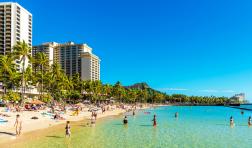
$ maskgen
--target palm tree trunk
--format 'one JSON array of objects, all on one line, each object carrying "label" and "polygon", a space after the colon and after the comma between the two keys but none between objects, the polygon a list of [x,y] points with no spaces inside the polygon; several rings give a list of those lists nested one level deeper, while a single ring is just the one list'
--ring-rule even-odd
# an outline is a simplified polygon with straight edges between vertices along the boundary
[{"label": "palm tree trunk", "polygon": [[43,65],[41,65],[41,69],[42,69],[41,73],[42,77],[41,84],[41,95],[40,99],[42,99],[43,95]]},{"label": "palm tree trunk", "polygon": [[24,84],[25,86],[24,77],[24,70],[25,62],[25,58],[23,58],[23,60],[22,67],[23,65],[22,70],[22,88],[21,92],[22,90],[21,104],[22,104],[24,100],[25,87]]}]

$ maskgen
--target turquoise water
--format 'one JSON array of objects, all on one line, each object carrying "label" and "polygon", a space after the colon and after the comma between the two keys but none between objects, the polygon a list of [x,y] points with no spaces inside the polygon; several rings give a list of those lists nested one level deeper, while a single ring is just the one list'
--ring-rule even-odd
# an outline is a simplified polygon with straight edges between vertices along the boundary
[{"label": "turquoise water", "polygon": [[[176,147],[180,148],[182,147],[207,148],[211,147],[216,148],[218,147],[223,148],[252,148],[252,128],[247,127],[247,121],[248,117],[252,113],[247,111],[241,116],[240,110],[224,107],[162,107],[152,110],[147,110],[151,112],[149,116],[140,111],[136,117],[130,117],[128,127],[123,127],[121,124],[121,119],[117,119],[112,121],[107,121],[99,127],[103,130],[104,137],[101,141],[106,141],[104,147],[154,147]],[[153,129],[151,119],[153,118],[153,114],[157,114],[158,127],[154,128]],[[232,114],[234,118],[236,126],[232,129],[229,125],[229,118]],[[175,112],[179,112],[179,118],[175,120],[174,116]]]},{"label": "turquoise water", "polygon": [[[98,120],[96,127],[88,127],[83,124],[72,125],[72,136],[69,140],[64,137],[64,129],[53,131],[49,132],[43,137],[35,137],[31,140],[14,147],[53,147],[94,148],[172,148],[252,148],[252,128],[247,127],[247,120],[251,112],[245,111],[243,115],[241,114],[239,109],[235,109],[226,107],[212,107],[208,106],[202,107],[172,107],[161,107],[137,112],[136,117],[129,116],[129,122],[128,126],[124,126],[122,123],[123,116],[101,120]],[[156,114],[158,126],[155,129],[152,125],[152,119],[154,114]],[[229,119],[231,115],[233,115],[236,126],[232,128],[229,125]],[[179,118],[175,120],[174,116],[175,112],[179,112]],[[151,114],[144,114],[147,110]]]},{"label": "turquoise water", "polygon": [[240,107],[248,109],[251,109],[252,111],[252,104],[248,105],[240,105]]}]

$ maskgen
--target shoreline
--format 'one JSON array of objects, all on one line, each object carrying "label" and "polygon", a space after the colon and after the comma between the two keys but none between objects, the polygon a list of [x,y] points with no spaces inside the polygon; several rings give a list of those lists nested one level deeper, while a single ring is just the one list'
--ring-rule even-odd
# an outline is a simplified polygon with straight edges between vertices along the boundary
[{"label": "shoreline", "polygon": [[[83,121],[87,121],[90,119],[91,113],[92,112],[81,112],[79,116],[67,118],[66,120],[60,120],[56,121],[52,119],[39,119],[36,121],[34,121],[31,123],[30,124],[28,119],[25,119],[21,122],[23,122],[23,129],[21,137],[26,134],[32,132],[36,132],[34,131],[45,129],[66,123],[66,121],[74,122]],[[20,137],[16,137],[15,132],[15,128],[13,127],[14,123],[13,124],[10,122],[4,124],[9,124],[4,126],[6,127],[4,128],[2,124],[0,127],[2,128],[3,127],[0,132],[0,144],[4,142],[14,140],[12,139],[17,139]],[[112,111],[107,111],[103,114],[99,112],[97,118],[98,119],[104,118],[106,117],[119,115],[124,113],[127,111],[120,109],[116,109]],[[24,111],[23,115],[29,113],[25,113]],[[14,121],[12,120],[11,120],[12,122]]]},{"label": "shoreline", "polygon": [[[5,123],[9,125],[6,129],[2,129],[2,125],[0,125],[0,130],[1,128],[0,135],[0,145],[7,145],[8,143],[17,142],[22,139],[24,139],[25,141],[26,136],[37,132],[38,131],[47,130],[54,127],[57,128],[58,126],[62,126],[68,121],[75,123],[82,122],[89,122],[91,116],[91,112],[80,112],[79,116],[75,116],[73,117],[69,116],[66,120],[63,120],[55,121],[51,119],[47,120],[48,119],[42,119],[35,121],[31,122],[33,123],[27,123],[29,122],[29,119],[28,119],[24,120],[23,127],[22,135],[20,137],[16,137],[14,127],[11,127],[12,123]],[[105,113],[98,112],[97,120],[98,119],[99,120],[110,117],[117,116],[118,116],[127,112],[127,110],[125,109],[121,109],[117,108],[115,109],[110,111],[106,111]],[[138,108],[135,110],[140,110],[149,108],[150,106],[147,105],[142,108]],[[29,114],[24,112],[23,114]],[[26,121],[28,120],[28,122],[25,122],[24,121]]]}]

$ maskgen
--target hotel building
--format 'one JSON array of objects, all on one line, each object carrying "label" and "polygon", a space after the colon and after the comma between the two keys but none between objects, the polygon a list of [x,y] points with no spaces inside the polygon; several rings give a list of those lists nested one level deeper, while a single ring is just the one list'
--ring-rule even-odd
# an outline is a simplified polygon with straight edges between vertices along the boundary
[{"label": "hotel building", "polygon": [[91,48],[86,44],[76,44],[72,42],[64,43],[65,44],[60,44],[53,42],[49,42],[51,43],[45,43],[41,45],[37,46],[33,46],[33,57],[35,57],[36,53],[41,52],[42,52],[46,53],[50,63],[48,64],[50,65],[54,62],[58,63],[64,71],[68,76],[72,76],[77,73],[79,74],[82,80],[100,80],[100,58],[92,53],[92,48]]},{"label": "hotel building", "polygon": [[[17,3],[9,2],[0,2],[0,53],[1,55],[5,55],[11,52],[12,52],[12,48],[17,42],[18,41],[25,41],[31,48],[32,44],[32,14],[25,9]],[[21,66],[22,64],[18,59],[16,62],[18,66],[17,67],[18,70],[21,70]],[[29,63],[27,59],[25,64],[25,68],[31,64]]]}]

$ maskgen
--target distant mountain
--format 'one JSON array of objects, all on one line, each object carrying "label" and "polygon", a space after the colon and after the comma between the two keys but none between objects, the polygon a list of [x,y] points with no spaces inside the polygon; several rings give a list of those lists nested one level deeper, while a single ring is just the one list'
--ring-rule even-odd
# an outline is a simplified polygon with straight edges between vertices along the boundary
[{"label": "distant mountain", "polygon": [[150,88],[148,84],[145,82],[141,82],[143,83],[136,83],[130,86],[124,86],[125,88],[130,89],[140,89],[138,90],[149,89]]}]

